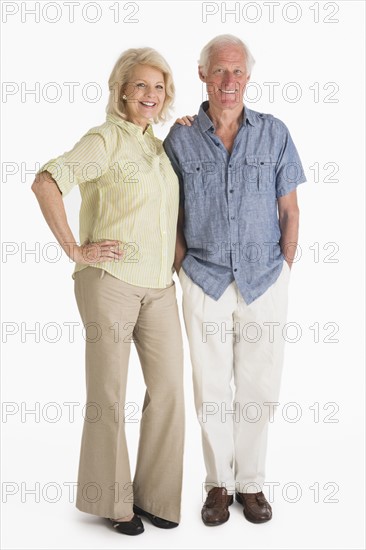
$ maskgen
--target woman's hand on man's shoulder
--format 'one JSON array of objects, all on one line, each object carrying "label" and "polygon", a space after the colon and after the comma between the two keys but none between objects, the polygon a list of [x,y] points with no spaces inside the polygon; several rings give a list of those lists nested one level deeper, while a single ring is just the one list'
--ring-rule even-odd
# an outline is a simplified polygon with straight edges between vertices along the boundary
[{"label": "woman's hand on man's shoulder", "polygon": [[191,122],[193,122],[196,115],[192,116],[191,115],[187,115],[177,119],[175,122],[181,125],[191,126],[192,125]]}]

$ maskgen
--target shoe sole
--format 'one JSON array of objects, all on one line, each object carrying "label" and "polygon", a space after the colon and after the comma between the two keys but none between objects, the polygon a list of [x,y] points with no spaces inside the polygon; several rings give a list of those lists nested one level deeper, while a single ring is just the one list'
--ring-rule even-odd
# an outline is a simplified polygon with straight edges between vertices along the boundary
[{"label": "shoe sole", "polygon": [[117,527],[116,529],[114,529],[118,532],[116,533],[123,534],[129,536],[137,536],[143,533],[145,531],[143,530],[137,533],[131,533],[119,530],[118,529]]},{"label": "shoe sole", "polygon": [[122,534],[130,536],[137,536],[143,533],[144,532],[144,528],[142,528],[142,530],[138,532],[133,533],[124,531],[123,530],[118,528],[119,527],[114,527],[113,523],[119,523],[120,525],[124,522],[116,522],[110,518],[105,518],[108,519],[112,524],[112,526],[115,530],[117,532],[120,534]]},{"label": "shoe sole", "polygon": [[134,513],[145,517],[150,520],[150,521],[155,527],[163,529],[171,529],[176,527],[180,524],[177,524],[169,526],[162,526],[155,522],[152,517],[152,514],[149,513],[139,508],[138,506],[134,505],[133,508]]},{"label": "shoe sole", "polygon": [[205,526],[212,527],[218,526],[223,524],[227,522],[228,521],[230,517],[230,513],[229,512],[227,519],[223,520],[223,521],[212,523],[206,522],[202,517],[202,520]]}]

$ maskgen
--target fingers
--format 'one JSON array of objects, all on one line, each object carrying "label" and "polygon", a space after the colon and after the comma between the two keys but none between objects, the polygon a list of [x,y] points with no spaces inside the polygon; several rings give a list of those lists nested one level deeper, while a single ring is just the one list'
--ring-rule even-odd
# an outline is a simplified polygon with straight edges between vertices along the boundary
[{"label": "fingers", "polygon": [[187,115],[177,119],[176,122],[177,123],[183,125],[191,126],[192,124],[190,123],[194,121],[194,117],[190,115]]},{"label": "fingers", "polygon": [[119,241],[109,240],[105,240],[97,242],[90,242],[83,245],[82,250],[83,261],[87,264],[94,263],[109,261],[118,261],[122,258],[123,254],[123,250],[120,246],[121,243]]},{"label": "fingers", "polygon": [[101,259],[98,261],[106,261],[119,260],[123,254],[123,250],[119,247],[120,243],[117,241],[113,242],[109,241],[103,241],[98,243],[100,249]]}]

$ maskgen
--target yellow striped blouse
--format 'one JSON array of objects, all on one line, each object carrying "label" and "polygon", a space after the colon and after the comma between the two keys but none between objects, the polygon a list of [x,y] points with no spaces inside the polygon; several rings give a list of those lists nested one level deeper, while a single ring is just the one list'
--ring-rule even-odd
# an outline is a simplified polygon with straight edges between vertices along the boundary
[{"label": "yellow striped blouse", "polygon": [[[90,264],[103,269],[119,279],[133,285],[151,288],[164,288],[172,283],[179,195],[178,179],[163,148],[161,140],[155,138],[150,125],[144,134],[142,128],[115,115],[108,114],[105,123],[88,131],[72,150],[44,164],[39,172],[48,171],[57,183],[64,197],[74,186],[79,185],[82,199],[80,214],[80,243],[112,239],[121,241],[124,254],[120,260]],[[76,264],[73,275],[88,265]]]}]

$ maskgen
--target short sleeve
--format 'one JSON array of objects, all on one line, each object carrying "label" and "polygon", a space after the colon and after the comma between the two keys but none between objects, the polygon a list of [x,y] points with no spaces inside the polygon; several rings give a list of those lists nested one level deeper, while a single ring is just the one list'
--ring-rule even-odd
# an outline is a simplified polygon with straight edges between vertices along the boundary
[{"label": "short sleeve", "polygon": [[97,180],[108,170],[107,150],[104,137],[100,133],[94,132],[90,132],[83,136],[80,140],[71,150],[56,158],[51,160],[42,166],[38,173],[48,171],[56,182],[63,196],[66,196],[74,186]]},{"label": "short sleeve", "polygon": [[181,171],[180,169],[178,160],[172,145],[172,141],[169,133],[167,137],[164,141],[163,146],[165,151],[179,180],[179,197],[180,197],[179,201],[180,207],[184,207],[184,185]]},{"label": "short sleeve", "polygon": [[280,120],[275,121],[279,124],[279,130],[283,135],[282,145],[279,157],[276,166],[276,197],[278,198],[287,194],[294,190],[300,184],[306,181],[302,164],[298,153],[289,131],[285,125]]}]

